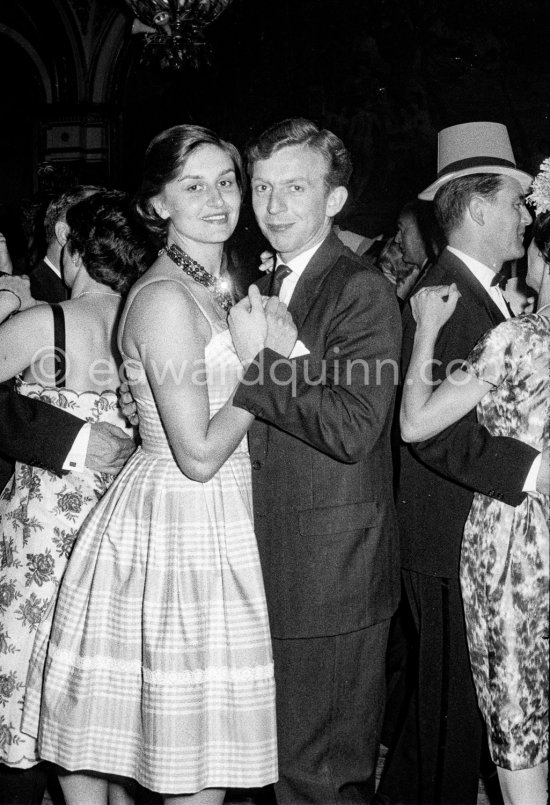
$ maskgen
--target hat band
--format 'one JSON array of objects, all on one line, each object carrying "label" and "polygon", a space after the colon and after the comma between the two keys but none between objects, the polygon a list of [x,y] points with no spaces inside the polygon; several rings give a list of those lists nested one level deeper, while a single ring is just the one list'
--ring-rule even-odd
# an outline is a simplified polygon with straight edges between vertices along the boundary
[{"label": "hat band", "polygon": [[516,169],[516,164],[512,161],[496,157],[472,157],[466,159],[460,160],[450,163],[443,169],[438,172],[438,178],[439,178],[449,173],[466,169],[484,166],[498,166]]}]

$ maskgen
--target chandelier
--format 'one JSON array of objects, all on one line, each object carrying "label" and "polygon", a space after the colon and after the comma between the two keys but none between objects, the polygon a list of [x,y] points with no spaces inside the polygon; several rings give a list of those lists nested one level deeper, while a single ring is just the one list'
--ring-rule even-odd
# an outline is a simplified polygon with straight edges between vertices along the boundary
[{"label": "chandelier", "polygon": [[124,0],[136,17],[132,27],[132,33],[143,36],[142,63],[156,63],[163,69],[178,70],[188,63],[197,68],[201,61],[208,57],[208,49],[204,31],[207,26],[222,13],[233,0]]}]

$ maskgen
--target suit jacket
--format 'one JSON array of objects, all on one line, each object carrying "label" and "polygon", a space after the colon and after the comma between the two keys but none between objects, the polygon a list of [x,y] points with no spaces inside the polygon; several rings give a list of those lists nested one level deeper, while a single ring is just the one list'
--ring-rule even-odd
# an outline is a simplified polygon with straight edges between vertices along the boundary
[{"label": "suit jacket", "polygon": [[[501,500],[511,505],[518,505],[523,498],[522,486],[538,451],[520,441],[506,437],[495,437],[477,423],[476,411],[472,410],[467,416],[434,438],[413,446],[403,446],[401,450],[401,468],[397,504],[400,529],[402,564],[405,568],[443,577],[456,577],[458,573],[462,534],[475,491]],[[460,259],[445,249],[437,262],[422,279],[419,287],[455,282],[461,294],[454,314],[442,330],[437,341],[434,356],[439,363],[433,373],[435,381],[444,379],[448,366],[451,371],[466,358],[483,333],[502,322],[504,317],[489,295]],[[413,345],[415,322],[408,304],[403,315],[403,370],[408,367]]]},{"label": "suit jacket", "polygon": [[[0,384],[0,489],[4,488],[13,471],[13,461],[17,460],[61,474],[64,461],[82,425],[82,420],[48,404],[19,395],[13,389],[13,381]],[[62,282],[47,264],[41,261],[30,275],[32,296],[37,300],[53,302],[66,300],[68,291]]]},{"label": "suit jacket", "polygon": [[68,297],[68,291],[62,280],[43,259],[33,269],[29,276],[30,280],[31,294],[35,299],[47,302],[58,302],[65,301]]},{"label": "suit jacket", "polygon": [[[390,433],[401,332],[399,313],[393,290],[379,271],[352,253],[331,233],[311,260],[297,284],[289,306],[301,339],[311,354],[288,361],[267,348],[258,357],[260,365],[248,368],[233,401],[257,417],[249,432],[255,527],[264,577],[272,635],[281,638],[325,636],[357,630],[392,616],[399,596],[397,529],[392,494],[392,471]],[[268,277],[257,283],[267,293]]]}]

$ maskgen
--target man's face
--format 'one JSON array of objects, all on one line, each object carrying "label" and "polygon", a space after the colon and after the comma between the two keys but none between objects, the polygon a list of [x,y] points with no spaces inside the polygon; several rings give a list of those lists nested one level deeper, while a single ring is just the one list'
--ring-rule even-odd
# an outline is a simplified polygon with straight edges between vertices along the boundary
[{"label": "man's face", "polygon": [[422,267],[427,257],[422,238],[416,222],[413,216],[406,213],[399,217],[398,224],[398,232],[395,241],[399,246],[401,250],[404,262]]},{"label": "man's face", "polygon": [[329,232],[332,218],[343,204],[338,202],[336,197],[344,188],[328,189],[326,185],[327,165],[322,155],[310,147],[293,145],[282,148],[267,159],[254,163],[251,183],[253,207],[259,227],[274,249],[286,262],[322,241]]},{"label": "man's face", "polygon": [[530,225],[532,218],[525,205],[524,192],[516,179],[508,176],[502,176],[500,189],[492,202],[487,201],[484,206],[484,239],[494,258],[494,264],[499,270],[504,262],[520,258],[524,253],[524,247],[523,240],[526,226]]}]

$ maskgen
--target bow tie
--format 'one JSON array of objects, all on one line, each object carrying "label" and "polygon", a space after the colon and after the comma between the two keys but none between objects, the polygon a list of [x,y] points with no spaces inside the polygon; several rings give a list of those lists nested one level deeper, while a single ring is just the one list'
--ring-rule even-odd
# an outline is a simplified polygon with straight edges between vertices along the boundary
[{"label": "bow tie", "polygon": [[495,274],[490,283],[490,286],[493,287],[497,286],[503,289],[505,288],[508,280],[508,276],[506,271],[501,270]]}]

